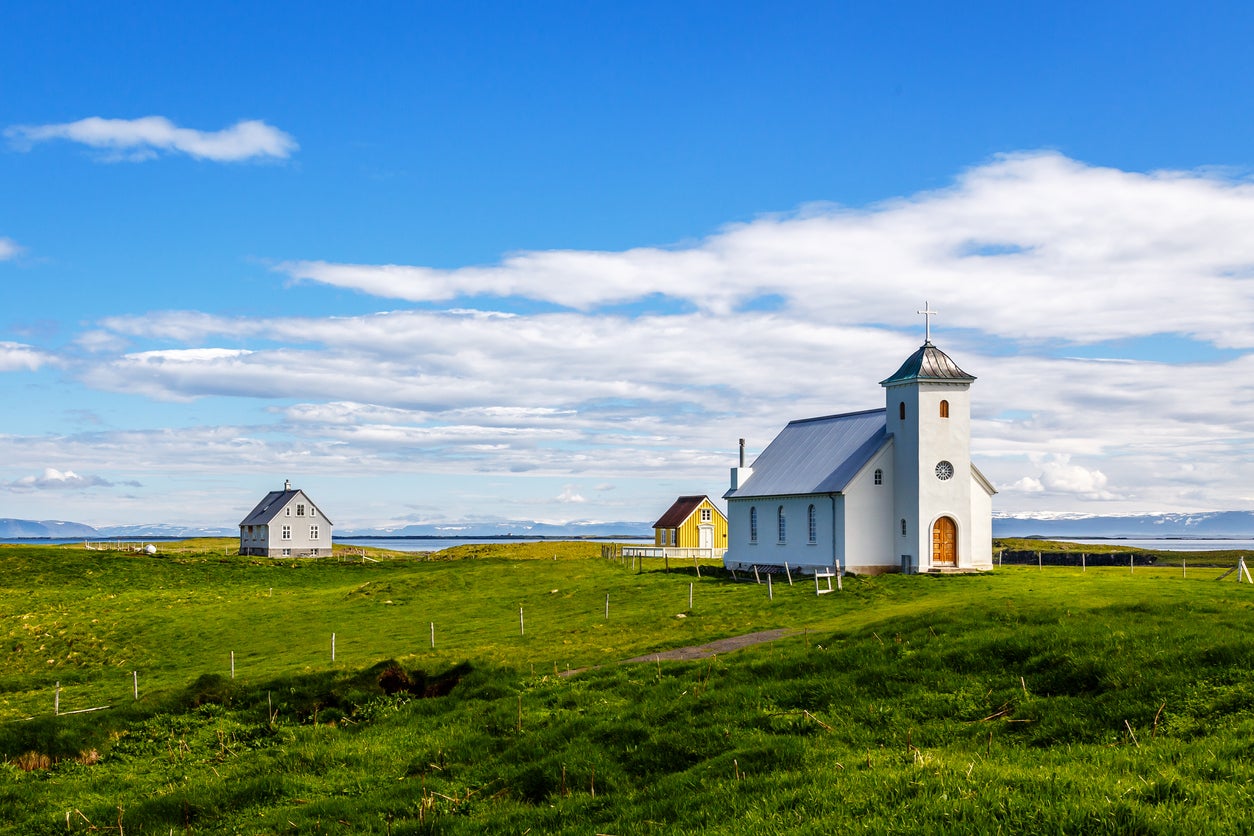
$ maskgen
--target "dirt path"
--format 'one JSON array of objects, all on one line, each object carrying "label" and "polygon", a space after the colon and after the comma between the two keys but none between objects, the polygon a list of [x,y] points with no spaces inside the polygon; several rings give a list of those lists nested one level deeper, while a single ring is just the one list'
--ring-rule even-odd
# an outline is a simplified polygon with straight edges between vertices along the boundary
[{"label": "dirt path", "polygon": [[[720,653],[730,652],[749,646],[770,642],[783,637],[797,634],[797,629],[780,628],[725,638],[702,645],[685,647],[643,655],[622,661],[617,664],[639,663],[661,661],[689,661],[707,658]],[[602,666],[596,666],[568,669],[559,673],[560,677],[570,677]]]},{"label": "dirt path", "polygon": [[736,636],[714,641],[704,645],[684,647],[640,656],[626,660],[625,663],[635,663],[659,661],[687,661],[707,658],[716,654],[729,652],[753,645],[770,642],[782,637],[795,634],[797,630],[781,628]]}]

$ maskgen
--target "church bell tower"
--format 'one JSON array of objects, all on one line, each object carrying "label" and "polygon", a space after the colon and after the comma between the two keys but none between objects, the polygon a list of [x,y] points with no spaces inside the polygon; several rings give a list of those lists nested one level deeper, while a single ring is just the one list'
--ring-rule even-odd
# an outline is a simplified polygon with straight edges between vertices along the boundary
[{"label": "church bell tower", "polygon": [[925,304],[926,327],[924,344],[906,360],[895,373],[880,383],[885,388],[887,432],[893,437],[894,541],[902,571],[913,572],[972,566],[972,468],[970,458],[970,384],[977,378],[965,372],[930,340],[930,317],[936,313]]}]

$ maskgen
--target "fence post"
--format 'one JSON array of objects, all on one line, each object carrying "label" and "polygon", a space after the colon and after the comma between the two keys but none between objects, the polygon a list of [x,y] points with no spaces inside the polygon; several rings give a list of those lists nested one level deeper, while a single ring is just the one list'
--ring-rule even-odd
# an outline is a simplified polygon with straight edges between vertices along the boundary
[{"label": "fence post", "polygon": [[430,646],[433,650],[435,647],[435,637],[434,622],[430,622]]},{"label": "fence post", "polygon": [[331,661],[335,663],[336,653],[336,637],[335,633],[332,633],[331,638]]},{"label": "fence post", "polygon": [[1043,566],[1042,561],[1042,556],[1040,551],[1037,551],[1038,565],[1038,571],[1042,570]]},{"label": "fence post", "polygon": [[768,596],[769,600],[773,601],[773,590],[772,585],[771,574],[768,572],[767,576]]},{"label": "fence post", "polygon": [[54,715],[59,715],[60,687],[59,681],[57,681],[55,686],[54,697]]},{"label": "fence post", "polygon": [[137,671],[133,671],[133,699],[138,701],[138,684]]},{"label": "fence post", "polygon": [[604,616],[606,620],[608,620],[609,614],[610,595],[607,592],[605,599],[605,612]]},{"label": "fence post", "polygon": [[1134,553],[1129,553],[1129,560],[1130,574],[1134,572]]},{"label": "fence post", "polygon": [[692,612],[693,606],[693,590],[694,584],[690,582],[689,587],[689,603],[688,610]]},{"label": "fence post", "polygon": [[524,614],[523,607],[520,606],[519,612],[520,626],[520,635],[525,635],[525,629]]},{"label": "fence post", "polygon": [[786,560],[785,563],[785,567],[788,581],[790,586],[794,586],[789,564]]}]

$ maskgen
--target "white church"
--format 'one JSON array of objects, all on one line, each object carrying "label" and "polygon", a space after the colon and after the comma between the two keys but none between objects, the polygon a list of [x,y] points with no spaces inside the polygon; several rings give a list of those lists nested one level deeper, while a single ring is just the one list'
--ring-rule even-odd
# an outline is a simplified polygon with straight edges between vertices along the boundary
[{"label": "white church", "polygon": [[739,467],[732,468],[730,489],[724,496],[728,503],[728,546],[723,565],[737,570],[788,565],[793,570],[809,571],[828,566],[859,574],[936,572],[992,569],[991,500],[996,491],[970,460],[970,385],[975,379],[930,341],[930,309],[925,305],[928,326],[924,344],[883,382],[886,408],[791,421],[747,468],[742,439]]}]

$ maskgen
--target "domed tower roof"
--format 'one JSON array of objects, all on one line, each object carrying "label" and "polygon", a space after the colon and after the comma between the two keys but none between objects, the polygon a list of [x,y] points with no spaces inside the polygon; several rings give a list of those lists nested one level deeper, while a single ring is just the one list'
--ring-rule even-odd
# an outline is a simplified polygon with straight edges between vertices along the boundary
[{"label": "domed tower roof", "polygon": [[954,382],[969,383],[977,378],[962,370],[952,359],[928,340],[916,352],[911,355],[893,375],[882,381],[880,385],[887,386],[914,381],[933,382]]}]

